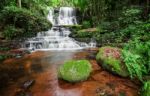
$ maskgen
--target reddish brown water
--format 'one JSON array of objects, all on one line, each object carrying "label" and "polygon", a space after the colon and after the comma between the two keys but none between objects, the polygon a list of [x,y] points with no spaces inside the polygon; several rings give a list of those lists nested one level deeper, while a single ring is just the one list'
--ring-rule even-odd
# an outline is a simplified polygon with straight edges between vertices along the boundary
[{"label": "reddish brown water", "polygon": [[[1,92],[0,96],[16,96],[17,93],[23,92],[29,95],[19,95],[22,96],[138,96],[138,91],[139,87],[129,80],[113,75],[108,72],[104,71],[96,62],[94,59],[90,59],[88,58],[92,53],[88,51],[72,52],[52,52],[46,51],[48,52],[35,52],[20,59],[11,59],[4,61],[4,64],[12,65],[13,64],[18,64],[23,66],[24,74],[24,75],[17,79],[10,82],[8,87],[4,88]],[[82,82],[76,83],[69,83],[65,81],[61,80],[58,80],[57,75],[57,71],[58,67],[66,61],[72,59],[89,59],[93,67],[93,70],[88,80]],[[24,90],[20,87],[24,81],[28,81],[26,80],[35,80],[35,83],[29,89],[25,90]],[[18,75],[16,74],[11,74],[14,75]]]}]

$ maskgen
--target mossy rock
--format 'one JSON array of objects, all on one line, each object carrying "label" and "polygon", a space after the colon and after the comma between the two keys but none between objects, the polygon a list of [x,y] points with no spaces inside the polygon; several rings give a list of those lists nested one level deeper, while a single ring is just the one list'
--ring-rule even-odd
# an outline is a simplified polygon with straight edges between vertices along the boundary
[{"label": "mossy rock", "polygon": [[145,82],[143,88],[142,89],[141,96],[150,96],[150,81],[146,81],[148,82]]},{"label": "mossy rock", "polygon": [[122,61],[121,56],[121,49],[113,47],[112,47],[106,46],[108,47],[104,47],[100,48],[98,53],[96,57],[97,62],[101,65],[102,65],[103,68],[113,73],[123,77],[128,77],[129,75],[128,71],[125,65]]},{"label": "mossy rock", "polygon": [[90,62],[86,60],[71,60],[66,62],[64,62],[66,63],[61,66],[60,67],[58,73],[59,78],[60,78],[69,82],[77,82],[86,80],[90,75],[90,73],[92,70],[92,68]]}]

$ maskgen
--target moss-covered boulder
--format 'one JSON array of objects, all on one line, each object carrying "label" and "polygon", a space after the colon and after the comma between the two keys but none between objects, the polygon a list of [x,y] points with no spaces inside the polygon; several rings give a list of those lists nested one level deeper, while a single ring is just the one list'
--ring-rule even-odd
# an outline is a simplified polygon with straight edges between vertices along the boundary
[{"label": "moss-covered boulder", "polygon": [[121,49],[107,46],[108,47],[104,47],[100,48],[98,53],[96,57],[97,62],[101,65],[102,65],[103,68],[115,74],[117,74],[123,77],[127,77],[129,75],[126,66],[125,68],[125,64],[122,62],[121,55]]},{"label": "moss-covered boulder", "polygon": [[145,82],[143,88],[142,89],[141,96],[150,96],[150,81],[146,81],[148,82]]},{"label": "moss-covered boulder", "polygon": [[60,78],[69,82],[75,82],[82,81],[86,80],[89,76],[91,71],[92,71],[92,68],[90,62],[86,60],[71,60],[66,62],[64,62],[66,63],[61,66],[60,67],[58,73],[59,78]]}]

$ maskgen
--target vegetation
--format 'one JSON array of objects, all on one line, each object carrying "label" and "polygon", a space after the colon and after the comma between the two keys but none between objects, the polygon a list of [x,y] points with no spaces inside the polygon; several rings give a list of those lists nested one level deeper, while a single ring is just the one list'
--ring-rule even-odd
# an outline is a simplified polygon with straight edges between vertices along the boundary
[{"label": "vegetation", "polygon": [[146,73],[145,70],[146,72],[146,69],[144,65],[142,65],[141,61],[140,63],[141,58],[140,55],[132,54],[131,52],[127,51],[123,51],[123,58],[127,68],[129,72],[131,78],[133,79],[133,77],[135,77],[141,80],[142,80],[143,73]]},{"label": "vegetation", "polygon": [[150,65],[150,61],[149,57],[150,59],[149,48],[150,48],[149,41],[144,42],[137,40],[133,41],[131,41],[127,44],[125,45],[123,53],[123,58],[126,65],[129,71],[131,78],[136,77],[140,79],[141,81],[143,76],[144,75],[148,75],[150,71],[149,67]]},{"label": "vegetation", "polygon": [[0,54],[0,61],[2,61],[6,59],[7,58],[13,57],[9,55]]},{"label": "vegetation", "polygon": [[146,81],[148,82],[145,82],[143,88],[142,87],[142,92],[141,96],[149,96],[150,94],[150,90],[149,92],[150,88],[150,81]]},{"label": "vegetation", "polygon": [[60,66],[58,74],[60,78],[61,78],[67,81],[72,82],[77,82],[85,80],[89,77],[90,73],[92,70],[90,62],[86,60],[71,60],[66,62],[65,63],[65,64],[61,66]]},{"label": "vegetation", "polygon": [[28,6],[25,4],[28,2],[23,2],[22,1],[23,5],[19,5],[19,6],[12,0],[12,1],[10,0],[9,3],[4,2],[6,3],[6,6],[3,6],[3,9],[2,7],[0,11],[1,13],[0,18],[1,26],[0,24],[1,28],[0,29],[3,33],[2,32],[3,36],[7,39],[10,39],[26,37],[34,36],[36,33],[37,32],[44,31],[48,30],[51,26],[50,22],[47,21],[44,14],[38,10],[38,13],[36,9],[32,9]]}]

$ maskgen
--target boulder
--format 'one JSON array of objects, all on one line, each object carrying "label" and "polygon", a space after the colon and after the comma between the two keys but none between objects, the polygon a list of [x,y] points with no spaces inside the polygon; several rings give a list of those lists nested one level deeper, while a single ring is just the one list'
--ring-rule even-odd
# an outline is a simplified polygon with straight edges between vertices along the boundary
[{"label": "boulder", "polygon": [[67,62],[61,66],[60,67],[58,73],[59,78],[60,78],[69,82],[77,82],[86,80],[89,76],[92,70],[92,67],[89,61],[85,60],[71,60]]},{"label": "boulder", "polygon": [[104,47],[100,48],[98,53],[96,57],[96,59],[99,65],[103,67],[105,69],[113,73],[123,77],[128,77],[129,75],[128,71],[125,65],[122,61],[123,61],[121,58],[121,49],[113,47],[106,46],[108,47]]}]

